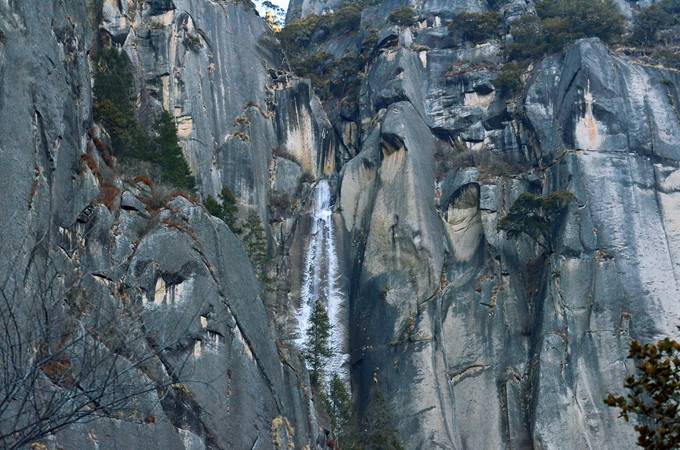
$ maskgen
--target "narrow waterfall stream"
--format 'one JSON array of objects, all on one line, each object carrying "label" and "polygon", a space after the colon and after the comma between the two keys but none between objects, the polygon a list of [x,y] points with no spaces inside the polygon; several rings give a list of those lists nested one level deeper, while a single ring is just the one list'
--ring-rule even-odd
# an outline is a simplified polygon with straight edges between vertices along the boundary
[{"label": "narrow waterfall stream", "polygon": [[297,315],[298,333],[297,344],[301,349],[305,346],[306,332],[310,325],[310,317],[317,301],[324,301],[331,326],[330,347],[333,352],[326,369],[327,381],[336,373],[346,384],[349,380],[348,356],[348,312],[347,297],[339,285],[340,275],[332,215],[331,192],[328,180],[320,180],[314,190],[311,235],[306,247],[301,294],[301,306]]}]

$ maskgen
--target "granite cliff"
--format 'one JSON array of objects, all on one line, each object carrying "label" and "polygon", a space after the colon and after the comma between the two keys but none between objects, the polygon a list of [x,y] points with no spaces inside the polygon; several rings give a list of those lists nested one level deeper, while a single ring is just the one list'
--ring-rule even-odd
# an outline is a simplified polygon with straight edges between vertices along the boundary
[{"label": "granite cliff", "polygon": [[[334,356],[327,366],[350,387],[357,421],[369,415],[377,392],[386,400],[390,425],[405,449],[634,449],[634,432],[601,401],[633,368],[626,358],[631,337],[645,341],[677,334],[680,257],[680,71],[631,46],[609,45],[596,37],[576,40],[521,67],[513,90],[499,82],[513,23],[536,14],[533,1],[434,0],[365,2],[350,11],[342,1],[292,0],[285,29],[309,31],[300,42],[272,32],[249,2],[208,0],[92,0],[79,2],[0,0],[0,120],[2,271],[4,361],[16,361],[11,344],[35,338],[29,330],[47,330],[44,344],[58,354],[74,334],[125,377],[124,388],[139,392],[131,400],[22,443],[52,449],[328,449],[329,417],[310,382],[300,350],[314,302],[325,301],[331,319]],[[136,116],[147,129],[164,110],[172,114],[182,152],[198,184],[194,193],[172,192],[117,156],[107,130],[93,119],[93,81],[98,53],[109,47],[127,56],[133,68]],[[524,193],[542,199],[570,193],[560,217],[540,239],[511,235],[501,224]],[[105,390],[107,377],[75,356],[33,370],[41,392]],[[266,235],[266,261],[252,264],[237,231],[202,206],[208,197],[218,198],[225,187],[234,194],[239,219],[255,213]],[[0,434],[8,448],[17,441],[10,428],[29,419],[15,391],[0,407]],[[463,13],[483,14],[497,12],[497,30],[474,40],[451,24]],[[620,0],[616,3],[630,28],[634,11],[646,3]],[[86,369],[95,373],[76,389],[66,375]],[[5,379],[33,360],[27,355]]]}]

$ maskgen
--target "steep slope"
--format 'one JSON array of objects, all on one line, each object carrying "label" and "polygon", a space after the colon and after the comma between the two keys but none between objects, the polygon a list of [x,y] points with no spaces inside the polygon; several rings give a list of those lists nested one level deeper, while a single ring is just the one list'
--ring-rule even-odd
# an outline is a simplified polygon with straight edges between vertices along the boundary
[{"label": "steep slope", "polygon": [[[412,5],[418,18],[412,26],[396,26],[385,19],[404,3],[386,2],[361,8],[360,26],[351,33],[313,32],[309,53],[326,52],[339,59],[347,49],[360,48],[368,29],[379,37],[362,74],[359,115],[335,114],[333,98],[327,101],[334,124],[341,135],[348,119],[359,127],[359,153],[342,167],[337,212],[342,217],[347,235],[339,239],[354,243],[342,259],[352,268],[351,313],[350,317],[353,387],[358,411],[367,411],[371,391],[380,390],[389,401],[404,448],[633,448],[633,432],[602,404],[608,390],[617,389],[630,367],[626,359],[629,338],[648,340],[675,333],[678,316],[676,193],[674,182],[680,147],[677,71],[643,65],[632,59],[612,54],[599,40],[581,40],[561,55],[550,57],[532,69],[523,97],[512,97],[494,85],[500,59],[500,42],[492,37],[474,46],[445,26],[456,13],[486,11],[486,2],[424,2]],[[522,192],[547,195],[567,191],[576,197],[547,249],[524,237],[512,240],[496,227]],[[325,2],[292,2],[288,20],[336,7]],[[526,2],[502,2],[501,14],[506,22],[533,10]]]},{"label": "steep slope", "polygon": [[[3,367],[31,365],[34,357],[75,342],[67,358],[34,366],[39,393],[83,392],[93,408],[119,393],[136,392],[132,400],[101,409],[96,420],[79,420],[39,441],[49,448],[278,449],[325,448],[328,421],[313,392],[299,351],[313,303],[324,300],[331,314],[335,355],[327,367],[351,385],[357,418],[363,425],[380,397],[387,403],[384,418],[407,449],[566,448],[633,449],[633,431],[601,402],[631,368],[626,358],[630,338],[646,340],[676,334],[680,237],[677,209],[680,202],[680,77],[676,70],[647,65],[595,39],[584,39],[516,74],[525,87],[515,95],[496,81],[508,24],[535,10],[531,0],[496,2],[502,29],[474,43],[449,23],[461,12],[488,12],[490,2],[475,0],[396,1],[345,3],[309,0],[291,2],[288,23],[303,17],[299,42],[283,48],[249,3],[207,0],[0,1],[0,129],[2,280],[0,310],[7,344],[20,341],[25,347],[18,364],[11,345],[2,346]],[[164,110],[173,115],[183,153],[198,181],[197,193],[176,193],[142,176],[144,171],[116,156],[106,131],[93,121],[92,64],[103,47],[127,54],[134,70],[136,116],[148,129]],[[543,243],[497,229],[522,193],[545,197],[568,192],[575,197]],[[234,231],[198,204],[226,188],[234,193],[241,219],[254,211],[266,232],[268,262],[254,269]],[[5,436],[22,401],[0,402],[0,436]],[[80,386],[74,386],[71,374],[88,372]],[[291,74],[291,68],[310,75],[312,82]],[[616,2],[630,18],[630,3]],[[0,389],[14,371],[0,374]]]},{"label": "steep slope", "polygon": [[[16,319],[16,329],[3,340],[3,357],[14,357],[7,352],[12,341],[24,343],[27,352],[13,369],[19,373],[31,367],[36,335],[27,330],[49,327],[62,335],[62,341],[45,338],[45,345],[66,346],[75,353],[51,366],[38,365],[37,382],[60,395],[78,390],[59,371],[77,374],[93,371],[79,387],[87,397],[88,387],[115,397],[113,372],[125,374],[125,392],[141,392],[96,419],[69,426],[41,441],[50,448],[161,448],[166,449],[301,448],[315,444],[319,430],[307,378],[298,355],[288,351],[269,322],[262,289],[239,242],[223,222],[213,217],[186,195],[174,194],[129,171],[112,158],[107,135],[92,120],[92,71],[89,58],[99,44],[124,47],[136,71],[140,117],[149,123],[164,108],[174,115],[185,154],[199,181],[200,193],[216,195],[224,185],[233,189],[241,203],[266,218],[272,149],[297,140],[309,142],[300,158],[311,162],[303,169],[313,177],[317,174],[318,129],[325,125],[310,113],[314,107],[307,83],[283,79],[276,90],[276,55],[269,55],[256,42],[270,33],[249,5],[202,1],[124,2],[5,2],[0,5],[1,153],[3,172],[2,229],[3,317]],[[284,159],[279,166],[298,167],[297,179],[273,164],[272,191],[294,196],[301,184],[298,163]],[[278,102],[276,107],[303,122],[282,130],[273,123],[276,95],[306,96],[306,101]],[[14,413],[25,411],[17,394],[17,403],[3,404],[2,434],[9,432]],[[77,352],[84,341],[96,354],[89,361]],[[50,427],[60,425],[57,413],[50,413]],[[108,364],[113,364],[110,374],[96,372]],[[14,436],[8,434],[3,444],[12,445]],[[73,403],[65,402],[63,411],[71,411]],[[21,418],[31,421],[30,411]]]}]

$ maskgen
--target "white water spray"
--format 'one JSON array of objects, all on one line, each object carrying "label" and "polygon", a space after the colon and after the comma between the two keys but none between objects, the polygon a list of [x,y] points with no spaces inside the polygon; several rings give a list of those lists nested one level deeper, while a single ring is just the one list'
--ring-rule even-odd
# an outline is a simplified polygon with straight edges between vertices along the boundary
[{"label": "white water spray", "polygon": [[330,187],[327,180],[320,180],[315,188],[313,208],[313,221],[310,239],[307,245],[305,258],[301,291],[301,306],[297,316],[298,332],[297,345],[303,349],[306,337],[306,332],[310,325],[310,317],[317,301],[324,301],[332,329],[329,343],[333,353],[326,368],[326,382],[336,373],[344,383],[349,383],[348,354],[348,335],[347,331],[348,317],[346,297],[339,286],[338,258],[335,244]]}]

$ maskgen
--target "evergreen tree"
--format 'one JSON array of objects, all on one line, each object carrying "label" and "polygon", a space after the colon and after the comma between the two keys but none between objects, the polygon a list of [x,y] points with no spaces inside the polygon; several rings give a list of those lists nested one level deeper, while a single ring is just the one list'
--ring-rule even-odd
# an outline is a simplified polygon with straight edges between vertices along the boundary
[{"label": "evergreen tree", "polygon": [[221,204],[213,197],[209,195],[204,202],[204,206],[209,213],[214,216],[221,219],[223,218],[223,208]]},{"label": "evergreen tree", "polygon": [[336,373],[332,378],[329,386],[328,405],[328,410],[330,415],[332,428],[338,439],[339,444],[339,448],[350,450],[358,449],[359,442],[356,428],[351,395],[342,381]]},{"label": "evergreen tree", "polygon": [[515,239],[524,233],[546,250],[552,253],[552,236],[555,228],[559,223],[571,202],[575,200],[573,194],[566,192],[555,192],[545,196],[534,195],[526,192],[521,194],[513,204],[508,213],[499,223],[497,227],[499,231],[505,231],[510,239]]},{"label": "evergreen tree", "polygon": [[116,155],[132,157],[143,159],[148,156],[151,144],[147,134],[136,118],[136,113],[134,94],[134,78],[131,63],[125,53],[112,49],[102,49],[94,62],[94,120],[102,124],[109,134],[111,139],[113,150]]},{"label": "evergreen tree", "polygon": [[152,159],[161,167],[163,177],[165,181],[179,188],[191,191],[195,188],[195,182],[178,141],[177,129],[173,119],[169,112],[164,111],[158,120],[155,127],[157,134],[155,141],[155,151]]},{"label": "evergreen tree", "polygon": [[392,426],[393,418],[388,403],[379,389],[375,385],[366,414],[363,421],[362,432],[362,450],[403,450],[404,448],[398,438],[396,429]]},{"label": "evergreen tree", "polygon": [[323,380],[324,372],[324,367],[327,361],[333,354],[329,344],[329,339],[331,331],[331,327],[328,315],[325,307],[322,301],[318,300],[310,317],[310,326],[306,332],[307,338],[305,345],[304,355],[309,369],[311,382],[313,386],[320,387]]},{"label": "evergreen tree", "polygon": [[[229,227],[232,232],[238,234],[244,231],[237,225],[238,213],[238,208],[235,195],[233,193],[228,187],[224,187],[219,197],[220,201],[217,200],[213,197],[209,195],[203,204],[210,214],[223,220]],[[251,225],[257,227],[253,222]]]},{"label": "evergreen tree", "polygon": [[228,187],[224,187],[221,192],[220,196],[222,201],[222,217],[224,221],[234,233],[239,233],[240,230],[237,224],[238,214],[238,208],[235,195],[233,193]]},{"label": "evergreen tree", "polygon": [[262,278],[265,271],[265,266],[268,260],[266,236],[259,216],[255,211],[251,211],[247,217],[241,229],[241,239],[247,253],[259,277]]},{"label": "evergreen tree", "polygon": [[178,141],[177,129],[172,115],[165,110],[154,125],[152,133],[148,133],[137,118],[135,101],[134,80],[132,65],[125,53],[112,49],[102,49],[95,60],[94,87],[94,119],[103,125],[110,135],[114,153],[121,158],[130,158],[151,162],[159,167],[163,181],[182,190],[191,191],[195,188],[195,182]]}]

